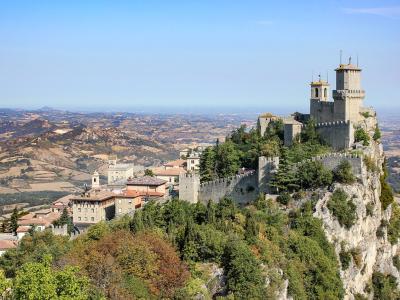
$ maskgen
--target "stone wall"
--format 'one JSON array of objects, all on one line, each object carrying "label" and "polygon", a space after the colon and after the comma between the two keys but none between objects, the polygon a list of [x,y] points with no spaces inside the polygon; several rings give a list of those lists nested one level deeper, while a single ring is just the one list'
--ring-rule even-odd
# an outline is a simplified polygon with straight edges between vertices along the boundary
[{"label": "stone wall", "polygon": [[348,121],[338,121],[334,122],[316,123],[316,129],[324,141],[328,144],[333,148],[337,150],[344,149],[348,149],[354,141],[354,130],[352,122]]},{"label": "stone wall", "polygon": [[181,173],[179,177],[179,199],[187,201],[191,203],[196,203],[198,200],[198,195],[200,184],[200,179],[199,175],[195,174],[185,174]]},{"label": "stone wall", "polygon": [[313,119],[318,123],[323,122],[330,122],[334,120],[334,102],[330,101],[319,101],[311,98],[310,103],[310,114]]},{"label": "stone wall", "polygon": [[362,157],[356,155],[344,153],[331,153],[326,155],[314,157],[311,159],[309,159],[298,163],[294,166],[298,166],[306,162],[313,161],[321,161],[325,168],[332,170],[336,169],[343,160],[347,160],[351,165],[353,174],[360,179],[362,176],[364,171],[363,164],[364,166]]},{"label": "stone wall", "polygon": [[269,185],[270,182],[275,173],[278,169],[279,165],[279,157],[269,157],[261,156],[258,160],[258,186],[259,192],[265,193],[268,194],[272,193],[272,191]]},{"label": "stone wall", "polygon": [[231,177],[218,179],[213,181],[207,182],[200,184],[198,195],[198,201],[206,203],[210,200],[214,202],[218,202],[225,197],[229,197],[237,203],[244,204],[254,200],[258,197],[258,177],[256,172],[250,172],[246,174],[233,176]]}]

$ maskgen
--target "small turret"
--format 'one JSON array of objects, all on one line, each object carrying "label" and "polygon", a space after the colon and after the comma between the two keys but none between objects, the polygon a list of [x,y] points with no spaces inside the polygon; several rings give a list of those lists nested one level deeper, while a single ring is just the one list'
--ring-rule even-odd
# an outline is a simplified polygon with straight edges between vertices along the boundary
[{"label": "small turret", "polygon": [[98,188],[100,187],[99,176],[99,172],[98,174],[97,170],[93,173],[92,178],[92,188]]},{"label": "small turret", "polygon": [[322,101],[329,101],[329,86],[330,86],[328,82],[321,79],[321,77],[319,74],[319,80],[317,81],[312,81],[310,85],[311,87],[311,100]]}]

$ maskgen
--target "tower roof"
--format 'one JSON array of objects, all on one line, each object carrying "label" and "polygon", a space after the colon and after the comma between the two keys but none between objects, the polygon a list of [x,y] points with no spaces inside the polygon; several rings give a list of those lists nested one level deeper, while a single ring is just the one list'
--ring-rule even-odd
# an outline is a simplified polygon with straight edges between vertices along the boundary
[{"label": "tower roof", "polygon": [[312,86],[329,86],[329,83],[328,82],[323,80],[318,80],[320,81],[313,81],[309,84]]},{"label": "tower roof", "polygon": [[348,64],[340,64],[338,68],[335,69],[335,71],[351,70],[360,71],[362,70],[357,66],[354,65],[350,63]]}]

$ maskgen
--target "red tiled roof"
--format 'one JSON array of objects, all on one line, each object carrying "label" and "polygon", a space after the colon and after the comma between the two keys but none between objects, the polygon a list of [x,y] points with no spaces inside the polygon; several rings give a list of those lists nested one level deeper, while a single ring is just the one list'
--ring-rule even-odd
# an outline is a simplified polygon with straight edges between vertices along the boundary
[{"label": "red tiled roof", "polygon": [[92,191],[87,193],[83,196],[78,196],[71,198],[71,201],[79,200],[82,201],[103,201],[107,200],[116,196],[114,193],[105,191],[101,191],[95,192],[97,191]]},{"label": "red tiled roof", "polygon": [[5,250],[15,248],[17,247],[17,243],[16,241],[8,240],[0,240],[0,250]]},{"label": "red tiled roof", "polygon": [[166,181],[155,177],[149,176],[144,176],[142,177],[134,178],[130,179],[127,181],[127,185],[148,186],[158,186],[162,185],[166,183]]},{"label": "red tiled roof", "polygon": [[186,164],[186,160],[180,159],[176,160],[170,161],[164,164],[164,166],[175,167],[181,167],[185,165]]},{"label": "red tiled roof", "polygon": [[16,231],[18,233],[23,232],[27,232],[29,231],[31,227],[29,226],[19,226]]},{"label": "red tiled roof", "polygon": [[157,169],[153,170],[153,173],[157,176],[178,176],[182,173],[186,173],[186,170],[182,168],[173,168],[167,169],[161,168],[163,169]]}]

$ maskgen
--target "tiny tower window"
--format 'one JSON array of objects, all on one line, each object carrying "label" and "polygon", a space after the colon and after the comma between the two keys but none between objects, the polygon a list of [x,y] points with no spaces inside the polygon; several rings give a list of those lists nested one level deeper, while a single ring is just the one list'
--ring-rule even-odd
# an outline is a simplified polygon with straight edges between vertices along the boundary
[{"label": "tiny tower window", "polygon": [[318,98],[319,97],[319,93],[318,88],[315,88],[315,97]]},{"label": "tiny tower window", "polygon": [[327,98],[327,88],[325,88],[324,91],[324,98]]}]

